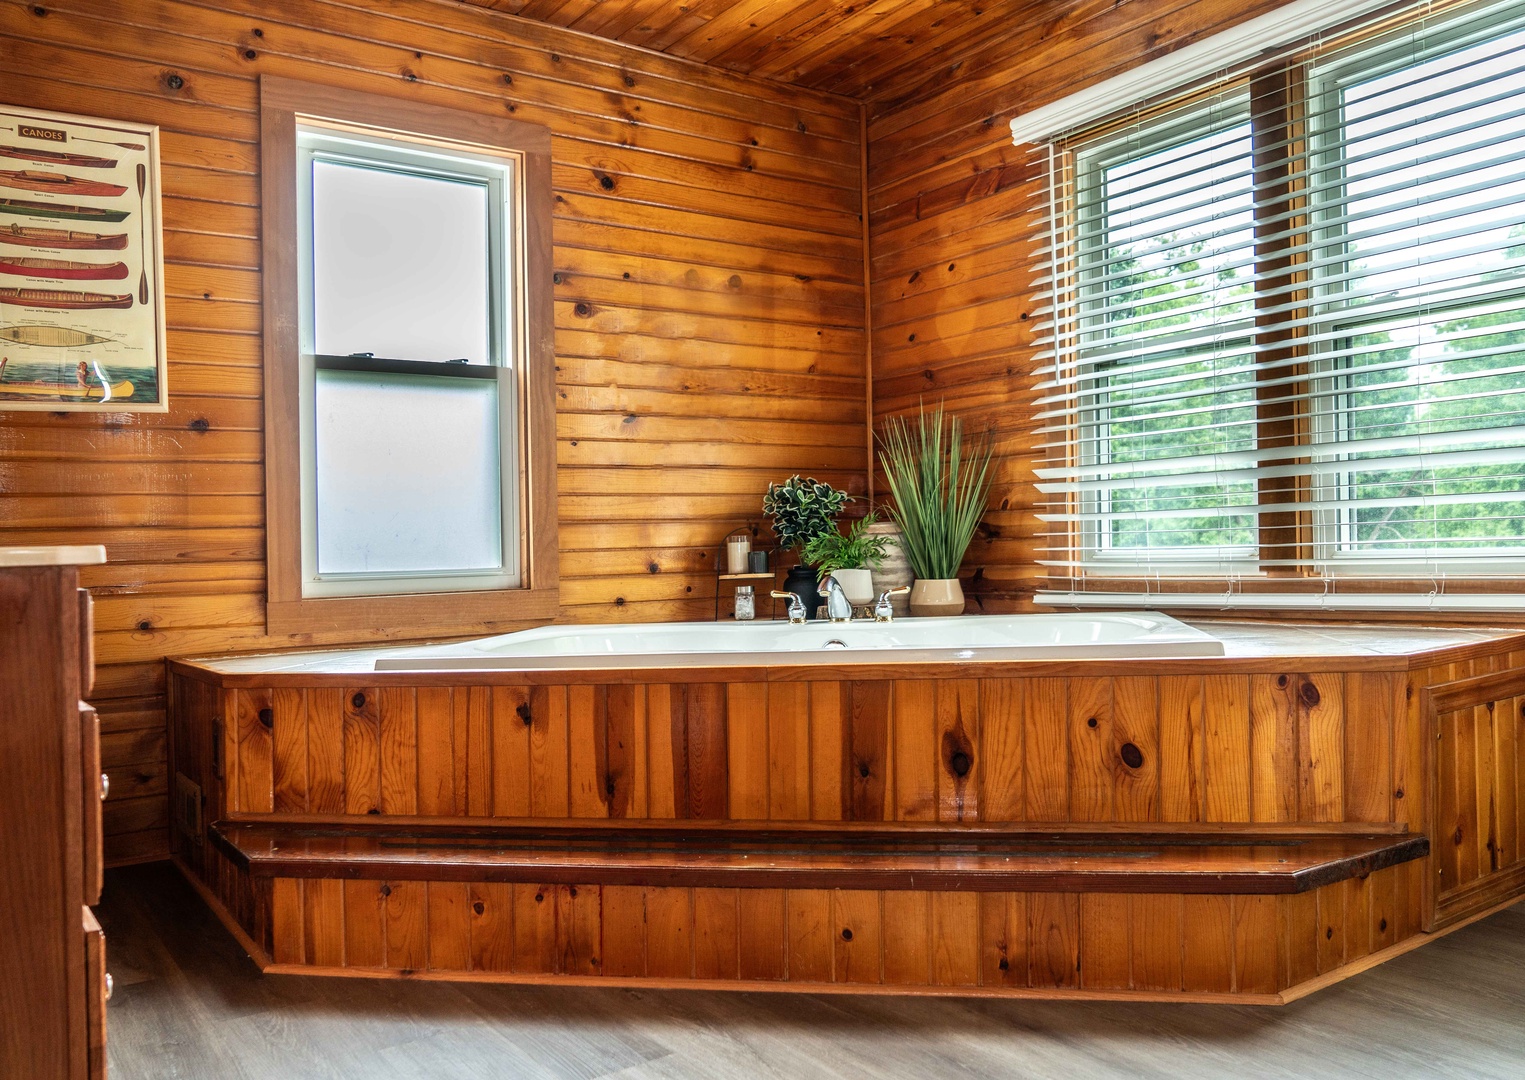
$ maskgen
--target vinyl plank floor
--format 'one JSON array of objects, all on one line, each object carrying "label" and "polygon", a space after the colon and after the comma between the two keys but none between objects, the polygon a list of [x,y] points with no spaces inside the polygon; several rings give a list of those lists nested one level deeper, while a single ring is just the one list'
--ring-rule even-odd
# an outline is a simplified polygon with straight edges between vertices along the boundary
[{"label": "vinyl plank floor", "polygon": [[1050,1002],[483,985],[261,975],[173,868],[161,864],[111,871],[100,912],[117,989],[108,1014],[112,1080],[755,1080],[969,1080],[994,1076],[1014,1080],[1303,1080],[1520,1080],[1525,1071],[1525,903],[1287,1007]]}]

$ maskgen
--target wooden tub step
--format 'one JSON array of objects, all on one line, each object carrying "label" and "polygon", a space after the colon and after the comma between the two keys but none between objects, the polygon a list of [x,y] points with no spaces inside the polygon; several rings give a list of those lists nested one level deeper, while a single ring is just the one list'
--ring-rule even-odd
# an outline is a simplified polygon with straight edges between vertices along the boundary
[{"label": "wooden tub step", "polygon": [[255,877],[620,886],[1100,893],[1297,894],[1428,855],[1428,838],[1377,826],[991,826],[931,827],[842,824],[777,828],[745,823],[601,824],[595,827],[536,824],[478,826],[397,824],[343,825],[224,821],[211,827],[212,841],[241,869]]}]

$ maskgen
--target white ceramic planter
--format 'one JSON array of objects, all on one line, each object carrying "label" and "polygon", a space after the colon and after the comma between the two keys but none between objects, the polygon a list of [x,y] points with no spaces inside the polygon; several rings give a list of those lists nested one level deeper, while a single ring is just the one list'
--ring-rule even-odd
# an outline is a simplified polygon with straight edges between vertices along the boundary
[{"label": "white ceramic planter", "polygon": [[829,575],[837,580],[849,602],[855,606],[863,606],[871,604],[874,599],[873,584],[871,572],[866,569],[846,569],[833,571]]}]

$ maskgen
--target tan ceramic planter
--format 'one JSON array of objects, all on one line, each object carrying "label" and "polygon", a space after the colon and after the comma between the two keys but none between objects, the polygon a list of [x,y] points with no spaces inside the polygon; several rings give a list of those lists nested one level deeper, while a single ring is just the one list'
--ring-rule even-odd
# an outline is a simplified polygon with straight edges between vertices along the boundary
[{"label": "tan ceramic planter", "polygon": [[913,584],[910,596],[910,611],[913,616],[924,617],[962,615],[964,608],[964,596],[959,580],[955,579],[944,579],[918,580]]}]

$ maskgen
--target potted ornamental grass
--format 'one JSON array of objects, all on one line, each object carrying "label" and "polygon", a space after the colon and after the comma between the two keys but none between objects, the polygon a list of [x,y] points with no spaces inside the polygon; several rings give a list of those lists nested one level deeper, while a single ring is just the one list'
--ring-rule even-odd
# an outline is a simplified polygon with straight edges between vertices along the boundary
[{"label": "potted ornamental grass", "polygon": [[[762,509],[770,519],[781,549],[803,551],[811,541],[827,533],[837,534],[837,520],[850,498],[847,493],[811,478],[803,479],[796,474],[781,484],[770,484],[763,500]],[[783,588],[798,595],[812,619],[821,601],[817,586],[817,571],[807,560],[790,569]]]},{"label": "potted ornamental grass", "polygon": [[989,433],[966,440],[961,419],[945,412],[941,404],[930,414],[923,408],[914,419],[898,416],[887,419],[880,437],[880,462],[893,502],[889,513],[902,532],[900,543],[917,577],[910,596],[911,613],[918,616],[957,615],[963,613],[964,596],[956,574],[987,506],[992,481],[991,466],[993,444]]},{"label": "potted ornamental grass", "polygon": [[822,582],[829,575],[837,580],[849,602],[859,608],[873,601],[872,572],[880,567],[887,555],[891,536],[871,534],[869,530],[878,520],[873,512],[851,525],[845,535],[835,527],[819,534],[806,543],[801,553],[802,561],[814,567]]}]

